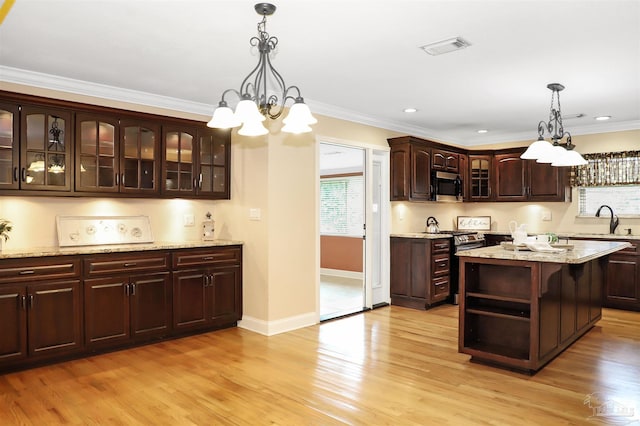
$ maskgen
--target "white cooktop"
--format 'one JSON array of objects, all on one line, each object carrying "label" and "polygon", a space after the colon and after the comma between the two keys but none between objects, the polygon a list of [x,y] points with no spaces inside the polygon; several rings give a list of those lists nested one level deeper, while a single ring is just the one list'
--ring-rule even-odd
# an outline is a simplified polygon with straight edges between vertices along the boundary
[{"label": "white cooktop", "polygon": [[58,241],[60,247],[115,244],[147,243],[154,242],[148,216],[56,216]]}]

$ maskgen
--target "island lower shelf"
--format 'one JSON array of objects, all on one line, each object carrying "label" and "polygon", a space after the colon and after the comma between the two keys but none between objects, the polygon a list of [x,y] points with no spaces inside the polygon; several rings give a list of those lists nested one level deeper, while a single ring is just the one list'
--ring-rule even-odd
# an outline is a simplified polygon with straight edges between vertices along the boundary
[{"label": "island lower shelf", "polygon": [[460,287],[459,352],[471,355],[471,360],[534,374],[595,325],[601,316],[602,289],[606,256],[578,264],[549,263],[523,260],[513,260],[460,257]]}]

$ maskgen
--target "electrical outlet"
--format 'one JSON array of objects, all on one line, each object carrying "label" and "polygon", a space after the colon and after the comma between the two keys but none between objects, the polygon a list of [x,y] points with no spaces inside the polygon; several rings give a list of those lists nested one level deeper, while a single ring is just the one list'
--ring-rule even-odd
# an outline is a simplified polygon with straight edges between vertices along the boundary
[{"label": "electrical outlet", "polygon": [[261,209],[259,208],[250,208],[249,211],[249,219],[258,221],[261,220]]},{"label": "electrical outlet", "polygon": [[183,223],[184,227],[193,227],[195,223],[195,219],[193,214],[185,214],[183,217]]},{"label": "electrical outlet", "polygon": [[541,220],[544,221],[551,221],[552,219],[552,215],[550,210],[542,210],[541,215]]}]

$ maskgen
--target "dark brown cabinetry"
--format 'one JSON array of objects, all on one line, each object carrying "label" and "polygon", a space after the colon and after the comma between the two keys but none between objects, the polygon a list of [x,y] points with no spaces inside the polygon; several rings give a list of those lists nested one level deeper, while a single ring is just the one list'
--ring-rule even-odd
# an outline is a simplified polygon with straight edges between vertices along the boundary
[{"label": "dark brown cabinetry", "polygon": [[163,126],[164,155],[163,168],[163,193],[178,196],[198,196],[214,199],[230,199],[229,185],[230,173],[229,163],[230,159],[230,140],[228,132],[223,132],[202,126],[198,128],[171,126]]},{"label": "dark brown cabinetry", "polygon": [[178,335],[233,326],[242,318],[242,245],[233,245],[191,249],[159,250],[66,256],[62,255],[35,259],[0,259],[0,372],[116,348],[125,347]]},{"label": "dark brown cabinetry", "polygon": [[461,285],[459,351],[471,355],[473,360],[531,372],[538,370],[588,331],[601,317],[601,287],[603,283],[605,258],[595,259],[582,264],[567,264],[470,258],[461,257]]},{"label": "dark brown cabinetry", "polygon": [[74,196],[83,195],[95,195],[121,197],[181,197],[215,199],[230,199],[230,130],[208,129],[203,123],[36,97],[0,92],[0,191],[21,190],[27,195]]},{"label": "dark brown cabinetry", "polygon": [[638,251],[638,240],[628,241],[632,246],[610,255],[607,265],[607,275],[606,284],[604,288],[604,306],[612,308],[640,311],[640,251]]},{"label": "dark brown cabinetry", "polygon": [[150,254],[106,255],[84,258],[85,336],[87,348],[114,346],[129,343],[130,339],[135,341],[168,335],[171,329],[171,304],[170,255],[162,251]]},{"label": "dark brown cabinetry", "polygon": [[174,306],[173,325],[176,330],[187,330],[234,324],[242,317],[241,278],[241,264],[242,252],[240,247],[229,249],[200,249],[175,253],[173,261],[174,274],[173,279],[173,294]]},{"label": "dark brown cabinetry", "polygon": [[469,192],[468,199],[471,201],[487,201],[492,199],[492,156],[490,155],[469,154],[469,171],[468,175],[469,177],[465,185]]},{"label": "dark brown cabinetry", "polygon": [[0,274],[0,366],[7,365],[11,366],[28,358],[35,360],[56,356],[62,356],[78,352],[83,349],[82,329],[82,303],[80,277],[80,263],[77,258],[57,259],[52,260],[44,258],[37,260],[10,260],[4,262]]},{"label": "dark brown cabinetry", "polygon": [[390,164],[391,170],[391,201],[428,201],[432,199],[433,186],[431,180],[431,171],[432,157],[431,148],[426,142],[415,138],[407,137],[388,139],[391,149],[391,160]]},{"label": "dark brown cabinetry", "polygon": [[495,201],[565,201],[566,172],[565,168],[538,163],[532,160],[524,160],[519,157],[523,151],[519,150],[515,152],[496,153],[494,157]]},{"label": "dark brown cabinetry", "polygon": [[17,105],[6,103],[0,103],[0,189],[15,189],[19,188],[20,177],[19,156],[19,110]]},{"label": "dark brown cabinetry", "polygon": [[20,162],[20,172],[16,173],[21,189],[44,191],[71,191],[72,161],[72,140],[73,131],[70,111],[32,105],[23,105],[21,113]]},{"label": "dark brown cabinetry", "polygon": [[450,273],[450,239],[432,239],[391,237],[391,304],[418,309],[425,309],[436,303],[443,301],[448,298],[450,291],[449,281]]},{"label": "dark brown cabinetry", "polygon": [[76,118],[76,161],[75,190],[82,192],[118,192],[120,184],[119,137],[119,123],[116,117],[77,113]]},{"label": "dark brown cabinetry", "polygon": [[454,173],[459,173],[459,154],[457,153],[447,151],[438,149],[432,149],[432,170],[436,170],[449,172]]}]

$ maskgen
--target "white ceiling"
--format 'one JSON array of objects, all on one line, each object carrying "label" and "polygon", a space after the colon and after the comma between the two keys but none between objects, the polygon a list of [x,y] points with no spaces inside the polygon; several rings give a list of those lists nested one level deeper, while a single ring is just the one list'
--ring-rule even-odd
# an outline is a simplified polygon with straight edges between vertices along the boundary
[{"label": "white ceiling", "polygon": [[[400,132],[467,146],[535,138],[538,121],[548,118],[551,93],[545,86],[554,81],[566,86],[560,97],[566,127],[573,135],[640,128],[640,1],[510,1],[436,1],[278,0],[276,13],[268,19],[267,30],[281,40],[273,63],[289,85],[297,85],[314,112],[392,129]],[[253,9],[254,1],[190,0],[17,0],[0,27],[0,81],[18,82],[144,103],[173,106],[191,112],[210,113],[226,88],[237,88],[258,60],[248,45],[260,18]],[[439,56],[426,55],[419,46],[459,35],[473,44],[470,48]],[[597,115],[612,115],[606,123],[593,120]],[[402,112],[405,106],[419,109],[414,115]],[[477,134],[477,129],[489,129],[487,134]],[[581,113],[583,118],[568,118]]]}]

